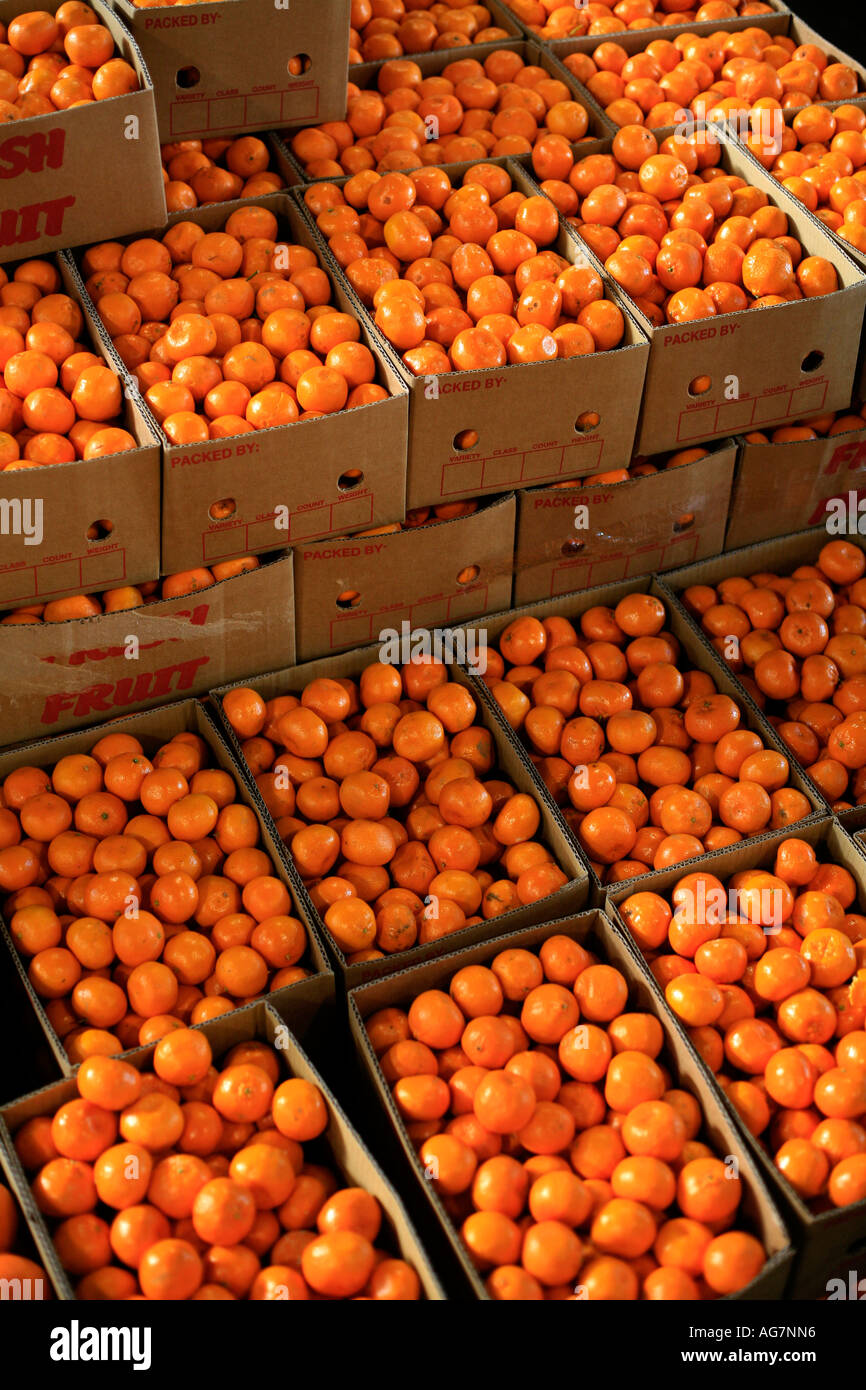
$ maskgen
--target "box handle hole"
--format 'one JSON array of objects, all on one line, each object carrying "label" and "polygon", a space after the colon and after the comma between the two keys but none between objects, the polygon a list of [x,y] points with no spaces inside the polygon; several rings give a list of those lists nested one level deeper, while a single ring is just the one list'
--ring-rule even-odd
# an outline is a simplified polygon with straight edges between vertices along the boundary
[{"label": "box handle hole", "polygon": [[695,514],[685,514],[678,518],[673,527],[673,532],[675,535],[682,534],[692,528],[695,523]]},{"label": "box handle hole", "polygon": [[801,371],[804,373],[811,373],[819,369],[824,361],[824,353],[818,350],[813,350],[806,355],[801,364]]},{"label": "box handle hole", "polygon": [[114,523],[108,519],[97,519],[87,528],[86,537],[88,541],[103,541],[107,539],[112,535],[114,528]]},{"label": "box handle hole", "polygon": [[312,60],[309,54],[303,53],[299,53],[290,58],[287,65],[288,74],[293,77],[298,77],[304,75],[309,72],[312,66]]},{"label": "box handle hole", "polygon": [[176,86],[180,89],[186,90],[194,88],[201,82],[201,75],[200,70],[196,67],[191,65],[178,70],[175,78]]},{"label": "box handle hole", "polygon": [[480,567],[476,564],[471,564],[461,569],[457,576],[457,582],[462,586],[468,585],[475,582],[478,578],[480,574]]},{"label": "box handle hole", "polygon": [[689,384],[688,391],[690,396],[696,397],[707,394],[711,390],[712,384],[712,378],[706,375],[702,375],[694,378]]},{"label": "box handle hole", "polygon": [[479,441],[479,433],[473,429],[465,429],[458,432],[454,437],[452,444],[454,449],[459,452],[465,452],[475,448]]},{"label": "box handle hole", "polygon": [[361,595],[358,591],[350,590],[345,590],[336,598],[336,606],[343,611],[347,611],[357,607],[360,603],[361,599]]},{"label": "box handle hole", "polygon": [[358,469],[350,469],[341,474],[337,481],[338,488],[342,491],[349,491],[358,487],[364,481],[364,475],[362,471]]},{"label": "box handle hole", "polygon": [[223,521],[228,519],[237,513],[237,504],[236,499],[229,497],[218,500],[211,504],[208,510],[208,514],[211,520],[216,521]]},{"label": "box handle hole", "polygon": [[561,554],[566,557],[575,556],[585,549],[586,545],[585,541],[574,539],[568,539],[561,545]]}]

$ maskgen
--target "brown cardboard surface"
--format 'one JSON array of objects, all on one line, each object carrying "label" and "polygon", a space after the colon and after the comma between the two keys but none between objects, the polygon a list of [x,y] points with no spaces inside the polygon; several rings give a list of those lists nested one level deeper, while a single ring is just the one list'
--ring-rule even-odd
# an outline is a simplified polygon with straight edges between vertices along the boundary
[{"label": "brown cardboard surface", "polygon": [[[211,751],[214,765],[229,773],[235,783],[239,799],[253,810],[259,823],[261,846],[271,860],[273,874],[281,879],[291,894],[296,913],[306,923],[309,945],[298,963],[313,971],[308,978],[267,995],[272,1002],[300,1000],[314,1009],[327,1004],[334,992],[334,981],[317,930],[303,913],[293,879],[285,873],[279,840],[239,771],[223,735],[202,703],[195,700],[185,700],[164,708],[117,719],[101,727],[100,732],[127,732],[140,739],[147,754],[182,731],[191,731],[203,738]],[[60,758],[74,753],[89,752],[95,740],[95,732],[91,730],[47,739],[0,754],[0,781],[19,766],[52,767]],[[60,1038],[49,1021],[42,1003],[29,980],[26,962],[15,948],[4,919],[0,915],[0,932],[26,989],[50,1047],[64,1075],[68,1075],[75,1069]]]},{"label": "brown cardboard surface", "polygon": [[[383,1231],[376,1242],[410,1263],[418,1274],[426,1299],[440,1301],[446,1296],[428,1260],[403,1201],[349,1121],[336,1098],[301,1046],[291,1013],[259,1001],[198,1027],[208,1038],[216,1061],[238,1043],[260,1038],[273,1045],[280,1057],[282,1075],[298,1077],[319,1087],[329,1112],[329,1126],[321,1137],[308,1146],[312,1159],[336,1166],[348,1184],[360,1186],[376,1197],[384,1212]],[[6,1146],[5,1165],[29,1229],[61,1300],[76,1300],[73,1288],[53,1245],[46,1220],[35,1204],[26,1174],[11,1143],[16,1131],[30,1117],[53,1114],[59,1106],[77,1095],[76,1083],[72,1076],[0,1108],[0,1152]],[[156,1045],[125,1054],[128,1061],[139,1070],[148,1068]]]},{"label": "brown cardboard surface", "polygon": [[[372,329],[408,384],[410,392],[407,506],[412,508],[578,477],[619,465],[631,454],[649,348],[625,300],[616,294],[604,273],[606,297],[615,299],[624,312],[625,334],[619,348],[572,358],[415,378],[377,328]],[[553,249],[572,263],[599,265],[562,223]],[[539,188],[521,162],[497,159],[510,173],[515,187],[532,196]],[[317,229],[314,234],[335,275],[343,274]],[[459,449],[457,436],[470,429],[479,436],[472,449]],[[457,187],[467,166],[445,166]],[[293,195],[303,202],[301,189]]]},{"label": "brown cardboard surface", "polygon": [[[866,308],[866,276],[840,249],[840,244],[810,212],[769,175],[735,138],[723,141],[720,166],[760,189],[787,214],[790,229],[809,255],[820,255],[835,264],[841,288],[835,293],[760,310],[746,310],[681,325],[667,324],[655,329],[626,294],[622,298],[650,338],[650,353],[635,451],[650,454],[797,420],[811,414],[847,408],[852,398],[860,334]],[[689,388],[700,377],[709,377],[711,386],[697,395]],[[578,234],[568,227],[568,234],[583,247]],[[602,262],[586,251],[598,268]]]},{"label": "brown cardboard surface", "polygon": [[[540,838],[547,844],[563,871],[569,875],[569,882],[547,898],[451,934],[431,943],[388,955],[384,959],[351,964],[331,938],[310,899],[287,847],[283,846],[284,859],[297,883],[297,890],[308,917],[314,919],[347,988],[454,950],[460,945],[491,939],[511,930],[581,909],[588,898],[587,869],[550,803],[538,795],[524,761],[496,709],[478,698],[472,680],[457,664],[449,664],[449,679],[471,688],[477,700],[477,720],[492,733],[496,752],[496,775],[502,775],[520,791],[528,791],[536,797],[541,815]],[[255,682],[255,689],[267,700],[282,694],[300,692],[309,681],[322,677],[358,676],[365,666],[380,659],[379,645],[269,673]],[[253,780],[240,745],[223,712],[222,702],[227,686],[210,692],[237,760],[246,773],[263,818],[273,823]],[[274,824],[274,838],[281,844]]]},{"label": "brown cardboard surface", "polygon": [[[123,404],[123,425],[138,442],[138,448],[102,458],[3,472],[0,505],[2,556],[0,560],[0,610],[151,580],[159,575],[160,484],[161,454],[158,439],[136,399],[126,392]],[[60,290],[80,301],[86,322],[80,338],[115,371],[113,356],[108,353],[63,256],[54,260],[61,277]],[[24,519],[36,519],[41,508],[43,538],[32,545],[24,534],[6,534],[18,510]],[[112,522],[103,539],[88,541],[87,530],[95,522]]]},{"label": "brown cardboard surface", "polygon": [[[778,1170],[764,1144],[745,1127],[683,1030],[683,1046],[691,1052],[736,1129],[754,1154],[770,1188],[780,1199],[794,1229],[797,1259],[788,1298],[817,1298],[826,1295],[826,1281],[848,1256],[854,1256],[866,1238],[866,1200],[844,1208],[833,1208],[815,1215]],[[861,847],[853,842],[835,819],[825,818],[793,828],[794,837],[806,840],[815,847],[819,860],[840,864],[851,872],[857,882],[859,911],[866,909],[866,857]],[[793,834],[789,828],[716,852],[702,860],[701,867],[726,883],[730,876],[745,869],[758,867],[772,870],[778,844]],[[609,889],[608,911],[627,936],[631,936],[617,909],[632,891],[648,891],[666,895],[683,874],[684,866],[655,873],[629,886]],[[647,968],[646,989],[653,999],[652,1012],[664,1014],[675,1024],[675,1016],[665,1001],[664,994]]]},{"label": "brown cardboard surface", "polygon": [[449,626],[483,614],[511,601],[516,501],[512,494],[492,501],[471,515],[385,535],[348,537],[322,544],[300,545],[294,551],[296,641],[298,660],[307,661],[375,641],[382,628],[398,628],[406,620],[414,627]]},{"label": "brown cardboard surface", "polygon": [[521,604],[644,573],[663,571],[718,552],[722,548],[737,449],[734,441],[723,441],[712,447],[707,457],[682,466],[616,484],[532,489],[519,493],[515,565],[514,603]]},{"label": "brown cardboard surface", "polygon": [[773,1300],[782,1298],[793,1257],[789,1236],[770,1189],[745,1140],[729,1116],[678,1026],[657,1005],[645,970],[626,935],[598,910],[513,933],[496,941],[467,948],[437,960],[352,990],[349,996],[350,1024],[363,1064],[391,1120],[416,1179],[437,1216],[460,1261],[468,1284],[478,1299],[489,1299],[481,1277],[469,1258],[456,1229],[419,1160],[367,1036],[364,1020],[381,1007],[406,1007],[423,989],[444,988],[455,972],[468,964],[485,963],[503,949],[537,949],[550,935],[562,934],[589,944],[602,959],[619,969],[629,981],[629,1007],[648,1010],[659,1017],[665,1036],[663,1058],[675,1076],[675,1084],[693,1093],[701,1104],[705,1130],[718,1154],[737,1157],[744,1190],[742,1209],[751,1229],[760,1237],[770,1258],[759,1276],[733,1299]]},{"label": "brown cardboard surface", "polygon": [[862,428],[838,435],[790,443],[751,444],[741,439],[725,540],[725,549],[741,547],[810,527],[822,528],[822,544],[829,516],[828,505],[838,506],[842,498],[847,509],[852,492],[854,509],[866,492],[866,424],[864,420]]},{"label": "brown cardboard surface", "polygon": [[[81,242],[118,236],[133,231],[140,221],[159,222],[166,215],[156,122],[153,85],[140,51],[129,31],[101,0],[94,0],[93,8],[114,37],[116,53],[130,63],[139,77],[140,89],[127,95],[96,101],[82,107],[16,120],[0,138],[0,262],[37,255]],[[29,0],[0,0],[0,20],[4,25],[33,8]]]},{"label": "brown cardboard surface", "polygon": [[0,746],[102,722],[136,710],[205,692],[214,682],[224,682],[270,668],[275,659],[290,662],[294,657],[292,554],[195,593],[107,615],[52,624],[0,626]]},{"label": "brown cardboard surface", "polygon": [[[640,592],[653,594],[664,602],[668,613],[665,629],[676,637],[691,668],[703,670],[710,674],[719,692],[729,695],[737,701],[742,711],[741,727],[747,727],[758,734],[765,746],[784,753],[790,764],[788,785],[798,790],[809,800],[814,813],[826,810],[826,804],[747,693],[739,684],[700,630],[691,620],[661,579],[648,575],[639,579],[613,583],[546,601],[527,604],[504,613],[488,615],[484,622],[488,646],[494,646],[505,627],[516,618],[525,614],[541,619],[557,615],[574,620],[591,607],[598,605],[614,607],[624,595]],[[523,743],[509,727],[510,736],[517,745],[534,781],[536,795],[554,806],[552,797],[536,773]],[[496,705],[486,685],[474,677],[473,684],[487,703]],[[590,865],[591,879],[597,898],[606,890]],[[644,884],[645,876],[626,881],[632,886]],[[696,867],[700,860],[686,861]],[[563,821],[567,834],[572,834]]]},{"label": "brown cardboard surface", "polygon": [[[163,465],[162,528],[162,573],[169,573],[289,546],[404,517],[408,397],[405,385],[341,280],[332,274],[335,303],[360,319],[362,338],[377,358],[377,380],[391,393],[389,399],[316,419],[188,446],[171,445],[140,396],[141,405],[162,443]],[[222,203],[172,215],[168,225],[191,220],[209,231],[222,229],[232,212],[252,204],[268,208],[279,218],[279,233],[320,253],[308,225],[287,192]],[[226,521],[212,519],[212,506],[230,498],[236,508]],[[348,467],[362,471],[360,478],[343,476]],[[136,380],[130,379],[130,391],[137,395]]]},{"label": "brown cardboard surface", "polygon": [[[161,141],[247,132],[345,118],[348,51],[349,0],[327,0],[327,16],[323,15],[321,0],[293,0],[277,7],[272,0],[221,0],[169,9],[137,8],[128,0],[110,0],[141,47],[152,76]],[[305,72],[295,78],[288,73],[288,61],[302,54],[310,60]]]}]

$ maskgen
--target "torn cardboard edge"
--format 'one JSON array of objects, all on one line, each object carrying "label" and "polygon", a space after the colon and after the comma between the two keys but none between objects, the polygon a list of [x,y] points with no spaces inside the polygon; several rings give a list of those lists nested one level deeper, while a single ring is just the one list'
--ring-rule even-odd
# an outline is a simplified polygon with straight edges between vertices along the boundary
[{"label": "torn cardboard edge", "polygon": [[665,1059],[673,1062],[674,1078],[701,1102],[702,1132],[708,1132],[717,1152],[736,1157],[744,1184],[743,1209],[753,1229],[759,1233],[769,1259],[754,1281],[727,1301],[782,1298],[794,1256],[788,1230],[761,1169],[709,1082],[695,1054],[668,1013],[658,1008],[647,978],[648,972],[627,935],[598,908],[593,911],[511,932],[508,936],[453,952],[424,964],[351,989],[349,996],[350,1026],[361,1061],[403,1147],[405,1157],[450,1242],[476,1299],[486,1300],[490,1297],[442,1202],[422,1166],[367,1035],[365,1019],[382,1007],[404,1007],[424,989],[445,988],[452,975],[465,965],[485,963],[504,949],[535,949],[551,936],[561,934],[589,944],[627,977],[630,1006],[646,1007],[659,1019],[665,1038]]},{"label": "torn cardboard edge", "polygon": [[[503,43],[516,39],[521,40],[526,37],[524,27],[517,16],[505,5],[496,0],[482,0],[483,5],[491,17],[489,25],[482,26],[486,28],[493,27],[506,29],[506,40],[492,40],[479,44],[470,42],[444,50],[460,59],[480,56],[480,61],[502,47]],[[372,62],[385,60],[362,60],[361,64],[349,62],[349,80],[352,81],[354,72],[361,66],[369,66]],[[413,52],[405,52],[401,57],[413,61],[420,55]],[[409,16],[408,10],[404,18]]]},{"label": "torn cardboard edge", "polygon": [[[321,24],[320,0],[295,0],[279,6],[268,0],[208,0],[207,6],[190,3],[172,8],[176,13],[163,15],[159,6],[142,8],[127,0],[109,0],[137,38],[151,70],[161,141],[257,132],[284,125],[300,125],[342,118],[345,112],[350,10],[348,0],[329,0],[329,25]],[[290,74],[289,63],[302,59],[302,71]]]}]

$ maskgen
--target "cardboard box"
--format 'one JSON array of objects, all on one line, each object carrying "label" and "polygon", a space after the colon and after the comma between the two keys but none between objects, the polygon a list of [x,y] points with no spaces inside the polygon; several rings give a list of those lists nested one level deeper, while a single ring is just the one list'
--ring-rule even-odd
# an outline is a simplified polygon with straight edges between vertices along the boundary
[{"label": "cardboard box", "polygon": [[[162,528],[162,573],[169,573],[324,538],[402,518],[405,514],[406,442],[409,398],[401,377],[366,324],[351,293],[332,275],[334,303],[360,319],[362,338],[376,356],[379,381],[391,394],[389,399],[320,418],[189,446],[172,446],[140,396],[141,405],[162,443],[163,461]],[[168,225],[190,220],[210,231],[221,230],[233,211],[253,204],[268,208],[278,217],[280,236],[320,252],[289,193],[275,193],[255,199],[219,203],[171,216]],[[225,519],[212,519],[215,505],[233,501],[235,510]],[[76,273],[83,291],[78,262]],[[133,378],[129,390],[137,392]]]},{"label": "cardboard box", "polygon": [[[540,836],[570,880],[555,893],[544,899],[427,943],[371,961],[350,964],[329,934],[311,900],[287,846],[282,841],[257,788],[239,742],[221,707],[229,685],[209,692],[222,721],[226,736],[248,781],[262,818],[270,825],[305,912],[305,919],[313,920],[347,988],[433,958],[462,945],[498,937],[503,933],[581,909],[588,898],[588,878],[584,863],[550,803],[539,797],[525,760],[515,744],[497,708],[489,702],[478,699],[475,683],[457,663],[450,663],[448,679],[470,688],[477,701],[476,721],[491,732],[497,756],[493,776],[504,776],[518,791],[526,791],[536,797],[541,815]],[[255,681],[255,688],[267,701],[283,694],[300,693],[306,684],[316,678],[358,677],[365,667],[381,659],[381,648],[377,645],[267,674]]]},{"label": "cardboard box", "polygon": [[414,627],[450,626],[498,609],[511,601],[516,501],[512,494],[489,503],[470,515],[398,532],[366,537],[344,537],[337,541],[297,547],[294,553],[296,644],[298,660],[307,661],[374,641],[383,628],[398,628],[406,620]]},{"label": "cardboard box", "polygon": [[[0,555],[0,610],[146,581],[159,575],[160,490],[161,450],[148,413],[143,411],[138,400],[124,389],[123,424],[139,444],[135,449],[108,457],[2,472],[0,506]],[[80,301],[85,320],[81,340],[116,371],[114,355],[108,352],[90,313],[89,300],[83,298],[63,256],[52,258],[61,276],[60,291]],[[97,522],[98,538],[89,541],[87,532]],[[118,372],[123,388],[126,378]]]},{"label": "cardboard box", "polygon": [[[418,1274],[425,1299],[439,1301],[446,1296],[430,1264],[401,1197],[349,1121],[336,1098],[303,1049],[291,1021],[287,1027],[281,1010],[265,1002],[257,1002],[198,1027],[208,1038],[216,1061],[238,1043],[259,1039],[275,1047],[284,1077],[295,1076],[320,1088],[328,1108],[329,1124],[323,1135],[308,1146],[312,1160],[338,1169],[348,1185],[360,1186],[375,1196],[382,1208],[385,1221],[376,1243],[411,1264]],[[17,1130],[31,1117],[53,1114],[59,1106],[77,1096],[76,1082],[72,1076],[0,1108],[0,1143],[7,1144],[7,1165],[13,1187],[38,1250],[61,1299],[75,1301],[75,1293],[53,1245],[47,1221],[35,1204],[27,1176],[11,1144]],[[149,1069],[155,1045],[126,1054],[126,1059],[140,1071]]]},{"label": "cardboard box", "polygon": [[[487,0],[486,6],[494,17],[492,22],[513,31],[513,37],[499,42],[419,53],[406,53],[403,58],[418,65],[425,77],[438,75],[453,62],[472,59],[483,64],[492,53],[504,50],[518,53],[526,63],[543,67],[548,74],[564,82],[572,94],[586,109],[589,119],[587,135],[581,145],[581,151],[587,154],[597,152],[603,142],[614,134],[616,128],[604,115],[598,102],[567,70],[563,72],[548,48],[538,42],[527,42],[518,20],[494,0]],[[388,59],[349,65],[349,78],[351,83],[363,90],[376,90],[380,73]],[[281,131],[280,135],[285,137],[284,145],[286,156],[304,183],[317,182],[324,176],[312,177],[306,173],[303,165],[291,151],[292,131]],[[447,165],[449,169],[467,169],[479,161],[473,160],[458,164]],[[493,162],[502,162],[500,157]]]},{"label": "cardboard box", "polygon": [[210,686],[269,668],[276,658],[290,663],[294,658],[292,555],[288,555],[194,594],[150,604],[138,609],[53,624],[0,626],[0,744],[10,744],[95,724],[141,709],[204,693]]},{"label": "cardboard box", "polygon": [[[528,615],[540,620],[557,615],[575,621],[588,609],[597,605],[613,607],[625,596],[632,593],[651,593],[665,604],[669,616],[664,628],[681,643],[682,658],[688,662],[688,668],[706,671],[712,678],[718,691],[735,699],[742,711],[741,727],[757,732],[765,747],[784,753],[790,764],[788,785],[800,791],[812,805],[812,814],[826,811],[826,804],[747,693],[742,688],[701,631],[691,620],[661,579],[648,575],[642,578],[610,584],[515,608],[506,613],[492,614],[485,619],[488,647],[495,646],[504,628],[518,617]],[[535,794],[553,806],[557,805],[536,772],[523,742],[508,726],[510,735],[518,746],[535,783]],[[593,868],[588,866],[597,902],[603,897],[605,889]],[[480,691],[482,699],[494,706],[495,702],[483,681],[473,677],[473,686]],[[633,891],[645,882],[645,875],[626,881]],[[696,865],[698,859],[686,862]]]},{"label": "cardboard box", "polygon": [[[0,753],[0,780],[20,766],[52,767],[60,758],[71,754],[89,752],[98,734],[127,732],[140,739],[147,755],[180,732],[191,731],[203,738],[211,752],[211,764],[229,773],[236,785],[238,800],[252,809],[258,819],[261,847],[271,860],[273,874],[283,882],[292,896],[295,912],[307,925],[308,945],[299,963],[313,972],[308,978],[270,993],[267,997],[279,1007],[282,1000],[299,1008],[307,1020],[321,1007],[327,1007],[334,993],[334,981],[316,928],[311,926],[302,910],[293,880],[284,870],[280,842],[238,769],[225,740],[203,704],[194,700],[184,700],[165,708],[113,720],[95,730],[60,736]],[[63,1076],[75,1070],[61,1039],[49,1021],[42,1002],[29,980],[27,964],[14,945],[5,920],[0,915],[0,930]]]},{"label": "cardboard box", "polygon": [[[140,46],[152,76],[161,141],[239,133],[341,119],[345,116],[350,0],[327,0],[327,16],[323,15],[321,0],[294,0],[278,5],[272,0],[222,0],[174,8],[138,8],[129,0],[111,0],[112,7],[123,19]],[[296,59],[302,70],[297,76],[288,71]]]},{"label": "cardboard box", "polygon": [[[650,339],[650,353],[635,451],[651,454],[798,420],[809,415],[848,407],[853,393],[860,335],[866,308],[866,276],[839,248],[839,243],[807,209],[784,189],[735,138],[722,139],[720,167],[765,192],[787,215],[791,233],[799,239],[808,255],[819,255],[833,262],[841,285],[837,292],[760,310],[747,310],[683,324],[654,327],[626,294],[617,292]],[[567,231],[600,269],[601,263],[569,226]]]},{"label": "cardboard box", "polygon": [[[748,1130],[692,1044],[685,1029],[679,1026],[683,1047],[691,1054],[730,1120],[756,1158],[769,1188],[778,1198],[793,1233],[796,1260],[792,1281],[785,1295],[789,1298],[815,1299],[827,1296],[826,1281],[847,1258],[854,1259],[866,1241],[866,1200],[843,1208],[833,1208],[814,1214],[779,1171],[763,1142]],[[851,872],[858,886],[858,911],[866,909],[866,856],[833,819],[824,818],[796,827],[796,836],[815,847],[819,861],[840,864]],[[793,833],[786,828],[714,853],[701,860],[702,869],[717,876],[724,883],[734,874],[751,867],[772,870],[778,845]],[[667,896],[688,866],[655,873],[640,881],[640,891],[655,892]],[[649,1011],[666,1016],[676,1027],[676,1019],[654,977],[645,969]],[[631,942],[630,933],[618,910],[626,897],[637,889],[634,885],[609,889],[608,911]]]},{"label": "cardboard box", "polygon": [[685,465],[656,473],[616,484],[532,489],[519,493],[514,596],[515,604],[522,604],[643,573],[663,571],[696,558],[716,554],[722,548],[737,449],[734,441],[722,441],[704,458]]},{"label": "cardboard box", "polygon": [[[800,565],[814,563],[822,547],[830,537],[822,527],[727,551],[725,554],[674,571],[657,581],[661,589],[674,599],[692,630],[706,640],[699,625],[685,607],[679,597],[684,589],[696,584],[715,585],[728,576],[749,575],[758,572],[774,572],[785,576]],[[818,806],[824,811],[831,809],[827,799],[786,747],[782,746],[785,755],[800,772]],[[749,704],[753,704],[751,698],[731,673],[735,684]],[[860,543],[856,535],[846,533],[846,540],[855,544]]]},{"label": "cardboard box", "polygon": [[[12,1252],[42,1266],[42,1255],[34,1240],[15,1185],[15,1177],[4,1137],[0,1134],[0,1181],[11,1193],[17,1209],[18,1228]],[[35,1281],[28,1287],[25,1283],[18,1292],[18,1300],[27,1302],[53,1299],[60,1296],[60,1289],[54,1282],[49,1271],[45,1269],[46,1279],[39,1283]],[[12,1291],[3,1294],[3,1301],[15,1300],[16,1294]]]},{"label": "cardboard box", "polygon": [[837,435],[790,443],[750,444],[741,438],[724,548],[733,549],[811,527],[822,527],[822,535],[830,517],[841,505],[846,509],[853,504],[855,517],[857,506],[866,493],[866,424],[865,420],[861,428]]},{"label": "cardboard box", "polygon": [[[484,7],[490,14],[489,24],[483,26],[504,29],[508,40],[515,39],[522,40],[525,36],[525,28],[510,8],[496,0],[483,0]],[[506,40],[495,40],[480,44],[469,41],[463,46],[445,50],[455,59],[475,57],[482,61],[492,52],[498,51]],[[350,63],[350,81],[355,81],[355,74],[363,64]],[[413,52],[406,52],[403,56],[415,62],[420,55]],[[412,9],[426,8],[426,0],[425,5],[415,4]],[[407,5],[405,18],[411,9]]]},{"label": "cardboard box", "polygon": [[[153,85],[141,53],[132,36],[102,0],[93,0],[92,7],[114,38],[116,53],[136,69],[140,90],[76,108],[18,120],[5,131],[0,142],[0,262],[40,255],[81,242],[114,237],[133,231],[138,224],[162,221],[166,215],[156,122]],[[29,0],[0,0],[0,20],[4,25],[33,8]]]},{"label": "cardboard box", "polygon": [[[411,509],[581,476],[619,465],[631,454],[649,350],[646,339],[626,303],[603,272],[606,297],[617,300],[623,310],[625,333],[619,348],[572,358],[415,378],[377,328],[372,328],[410,390],[407,504]],[[561,222],[559,237],[552,248],[573,264],[598,264]],[[509,170],[515,188],[532,197],[540,188],[518,161],[495,159]],[[335,274],[343,274],[305,208],[320,249]],[[458,187],[467,166],[443,166]],[[467,449],[456,442],[464,431],[473,431],[479,439]],[[303,203],[300,189],[293,195]]]},{"label": "cardboard box", "polygon": [[[830,232],[834,239],[841,250],[860,267],[866,268],[866,253],[859,251],[851,244],[838,236],[837,232]],[[819,103],[828,106],[833,112],[839,105],[862,107],[866,104],[866,89],[863,94],[844,102],[836,101]],[[787,108],[784,112],[784,118],[786,126],[792,126],[798,113],[803,108]],[[856,69],[865,88],[866,78],[863,68],[852,59],[844,57],[840,61],[846,61]],[[802,28],[801,21],[797,20],[796,24]]]},{"label": "cardboard box", "polygon": [[559,933],[585,943],[603,960],[621,971],[629,982],[629,1006],[658,1015],[665,1035],[663,1059],[673,1074],[675,1085],[691,1092],[700,1103],[704,1118],[704,1131],[718,1155],[736,1157],[743,1186],[742,1211],[747,1225],[763,1243],[769,1257],[760,1275],[731,1300],[778,1300],[783,1296],[793,1257],[789,1236],[770,1189],[747,1144],[730,1117],[678,1026],[657,1006],[647,973],[627,938],[599,910],[519,931],[490,943],[473,946],[392,977],[353,989],[349,995],[350,1025],[366,1071],[396,1131],[419,1188],[424,1191],[461,1264],[468,1285],[477,1299],[489,1300],[484,1284],[416,1153],[367,1036],[364,1020],[383,1007],[406,1008],[423,989],[446,989],[455,971],[471,964],[486,963],[502,949],[537,949],[546,938]]}]

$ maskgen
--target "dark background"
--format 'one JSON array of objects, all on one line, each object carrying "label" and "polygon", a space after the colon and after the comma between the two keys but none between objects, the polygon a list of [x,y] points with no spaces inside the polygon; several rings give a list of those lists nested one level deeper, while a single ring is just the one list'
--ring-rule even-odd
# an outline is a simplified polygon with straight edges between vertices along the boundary
[{"label": "dark background", "polygon": [[866,13],[861,0],[795,0],[789,6],[793,13],[802,19],[827,40],[837,44],[848,53],[862,62],[866,56]]}]

